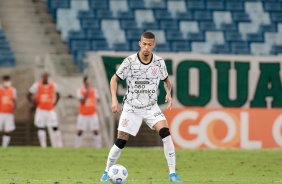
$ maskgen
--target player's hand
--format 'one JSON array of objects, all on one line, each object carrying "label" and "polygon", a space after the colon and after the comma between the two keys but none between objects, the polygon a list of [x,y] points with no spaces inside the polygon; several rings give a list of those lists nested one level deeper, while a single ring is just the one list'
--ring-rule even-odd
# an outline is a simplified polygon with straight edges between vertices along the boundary
[{"label": "player's hand", "polygon": [[170,94],[167,94],[166,97],[165,102],[169,103],[168,104],[167,109],[170,109],[171,111],[172,105],[172,98]]},{"label": "player's hand", "polygon": [[120,113],[120,108],[119,104],[117,100],[115,100],[112,102],[112,106],[111,109],[112,107],[112,112],[115,113]]}]

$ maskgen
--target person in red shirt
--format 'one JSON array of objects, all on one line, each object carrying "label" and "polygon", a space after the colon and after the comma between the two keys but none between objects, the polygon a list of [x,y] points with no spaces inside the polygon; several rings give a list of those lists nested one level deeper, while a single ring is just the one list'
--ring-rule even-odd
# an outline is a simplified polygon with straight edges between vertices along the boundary
[{"label": "person in red shirt", "polygon": [[56,141],[56,145],[53,146],[58,147],[62,147],[61,138],[61,133],[58,127],[58,120],[55,110],[54,112],[54,107],[55,107],[59,100],[60,96],[57,85],[53,82],[49,80],[49,75],[46,71],[42,75],[42,80],[34,83],[29,90],[27,97],[29,101],[35,105],[36,106],[36,110],[34,123],[37,128],[38,128],[38,136],[40,144],[43,148],[47,146],[47,141],[46,130],[45,130],[47,126],[51,126],[53,128],[54,134]]},{"label": "person in red shirt", "polygon": [[79,100],[79,112],[77,123],[77,131],[78,129],[77,135],[75,141],[75,147],[80,147],[81,145],[83,131],[85,131],[88,126],[92,132],[93,130],[93,139],[95,143],[97,148],[100,148],[102,145],[101,136],[99,130],[100,129],[99,125],[99,121],[97,113],[96,104],[97,106],[97,100],[99,100],[99,96],[98,92],[95,88],[90,86],[90,83],[87,76],[83,78],[83,80],[84,86],[78,89],[77,92],[77,97]]},{"label": "person in red shirt", "polygon": [[3,127],[4,136],[3,134],[2,141],[2,146],[6,148],[9,144],[11,139],[11,134],[15,129],[14,114],[14,110],[16,106],[16,99],[17,93],[15,88],[11,86],[11,81],[10,76],[6,75],[2,77],[2,83],[0,86],[0,129],[1,131]]}]

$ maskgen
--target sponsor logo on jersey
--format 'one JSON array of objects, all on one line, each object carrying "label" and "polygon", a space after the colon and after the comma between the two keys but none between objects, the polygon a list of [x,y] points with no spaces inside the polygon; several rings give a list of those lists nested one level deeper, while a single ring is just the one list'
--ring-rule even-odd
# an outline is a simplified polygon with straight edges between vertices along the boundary
[{"label": "sponsor logo on jersey", "polygon": [[155,117],[160,116],[162,116],[163,118],[164,114],[160,111],[155,113],[154,114]]},{"label": "sponsor logo on jersey", "polygon": [[140,94],[141,93],[149,94],[150,93],[156,93],[156,91],[155,90],[151,90],[147,89],[148,90],[144,89],[139,89],[141,90],[136,89],[135,88],[134,93]]},{"label": "sponsor logo on jersey", "polygon": [[149,81],[135,81],[135,84],[149,84]]}]

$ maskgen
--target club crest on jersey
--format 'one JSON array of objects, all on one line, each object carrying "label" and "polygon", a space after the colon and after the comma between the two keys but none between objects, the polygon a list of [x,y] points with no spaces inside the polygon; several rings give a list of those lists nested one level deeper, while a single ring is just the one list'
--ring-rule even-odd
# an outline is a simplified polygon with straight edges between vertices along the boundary
[{"label": "club crest on jersey", "polygon": [[156,76],[158,73],[158,68],[151,68],[152,74],[151,72],[152,76]]},{"label": "club crest on jersey", "polygon": [[123,127],[127,127],[128,126],[128,122],[129,120],[125,118],[121,120],[123,121],[121,123]]}]

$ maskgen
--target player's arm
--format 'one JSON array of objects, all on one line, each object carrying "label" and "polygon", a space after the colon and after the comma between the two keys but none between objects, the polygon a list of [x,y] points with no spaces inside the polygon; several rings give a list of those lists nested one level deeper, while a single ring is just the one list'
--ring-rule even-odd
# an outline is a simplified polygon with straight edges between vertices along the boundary
[{"label": "player's arm", "polygon": [[171,93],[172,85],[170,79],[167,77],[164,81],[164,87],[166,91],[166,97],[165,102],[168,102],[168,104],[167,108],[170,109],[171,109],[172,105],[172,100]]},{"label": "player's arm", "polygon": [[17,92],[15,88],[14,87],[13,94],[13,105],[14,111],[16,109],[17,105],[16,99],[17,97]]},{"label": "player's arm", "polygon": [[115,113],[119,113],[120,111],[119,105],[116,93],[117,93],[117,87],[118,83],[117,85],[119,79],[117,75],[115,73],[111,79],[110,83],[110,87],[112,100],[112,112]]},{"label": "player's arm", "polygon": [[27,98],[30,103],[36,106],[36,102],[37,103],[35,99],[34,98],[34,94],[38,93],[37,92],[37,86],[35,82],[30,88],[27,94]]},{"label": "player's arm", "polygon": [[54,104],[54,106],[56,106],[60,98],[60,93],[58,92],[56,92],[56,100]]}]

